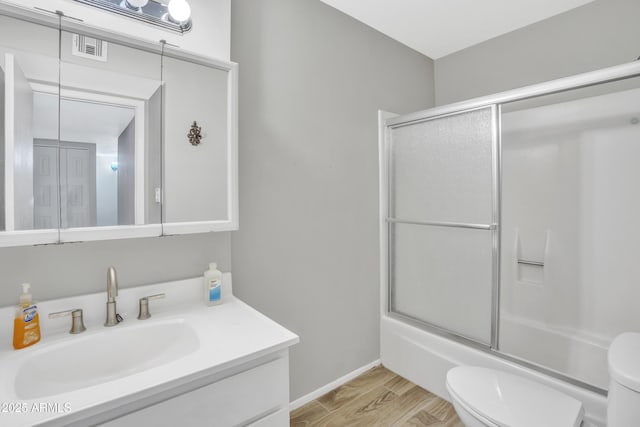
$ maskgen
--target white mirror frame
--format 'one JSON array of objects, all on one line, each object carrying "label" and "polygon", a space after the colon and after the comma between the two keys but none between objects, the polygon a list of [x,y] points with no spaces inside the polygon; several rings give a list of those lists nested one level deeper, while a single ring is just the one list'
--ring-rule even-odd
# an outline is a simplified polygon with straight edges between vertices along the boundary
[{"label": "white mirror frame", "polygon": [[[238,65],[233,62],[220,60],[182,51],[180,49],[168,46],[162,47],[161,43],[154,43],[130,36],[91,27],[77,21],[62,18],[61,31],[78,32],[97,38],[153,53],[160,54],[179,60],[186,60],[228,72],[227,85],[227,207],[227,218],[223,220],[150,224],[98,227],[32,230],[4,231],[0,232],[0,247],[22,246],[91,241],[161,236],[238,230],[239,226],[238,215],[238,95]],[[58,28],[58,16],[53,13],[49,14],[18,6],[0,3],[0,8],[3,15],[51,27]],[[160,169],[164,171],[165,164]]]},{"label": "white mirror frame", "polygon": [[238,67],[236,63],[209,58],[183,52],[171,47],[166,47],[164,53],[166,57],[188,61],[218,69],[227,72],[227,187],[226,191],[227,213],[227,219],[223,220],[179,222],[162,222],[163,235],[173,235],[238,230],[239,226],[238,215],[239,198],[238,177]]}]

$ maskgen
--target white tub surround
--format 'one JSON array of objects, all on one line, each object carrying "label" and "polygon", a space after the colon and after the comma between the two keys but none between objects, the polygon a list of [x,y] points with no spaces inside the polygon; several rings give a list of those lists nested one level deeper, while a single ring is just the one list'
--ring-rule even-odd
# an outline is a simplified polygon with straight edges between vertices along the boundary
[{"label": "white tub surround", "polygon": [[583,403],[585,410],[584,427],[604,427],[606,417],[606,397],[541,373],[494,355],[486,351],[479,350],[410,325],[383,314],[381,322],[381,360],[384,366],[447,400],[450,400],[446,387],[446,374],[449,369],[460,365],[479,366],[505,371],[541,383],[576,399]]},{"label": "white tub surround", "polygon": [[[284,425],[288,423],[288,348],[299,341],[297,336],[231,295],[231,274],[223,274],[223,304],[209,307],[204,304],[202,278],[197,278],[120,290],[117,300],[118,311],[125,320],[114,327],[104,327],[106,292],[38,303],[43,340],[31,347],[16,351],[11,346],[14,307],[0,308],[0,334],[5,337],[0,344],[0,393],[0,422],[1,426],[133,425],[159,425],[160,421],[172,425],[214,422],[218,425]],[[59,385],[54,380],[62,375],[48,365],[67,348],[79,348],[72,360],[60,360],[60,369],[93,369],[92,363],[105,367],[103,373],[78,385]],[[82,308],[87,331],[76,335],[68,334],[71,318],[47,319],[50,312]],[[139,298],[165,292],[165,299],[149,301],[151,319],[137,320]],[[165,346],[140,345],[139,341],[160,339],[164,330],[176,336]],[[52,379],[48,386],[45,378],[27,375],[29,364],[46,369],[43,375]],[[99,355],[94,347],[103,342],[114,343],[114,348],[106,347],[104,355]],[[128,361],[132,364],[132,372],[110,366]],[[32,389],[23,383],[33,377]],[[86,360],[98,356],[101,360]]]},{"label": "white tub surround", "polygon": [[500,334],[500,351],[507,355],[531,361],[603,389],[608,389],[609,376],[607,366],[607,353],[611,340],[605,337],[574,329],[549,325],[542,322],[538,322],[519,316],[515,316],[503,311],[501,315]]}]

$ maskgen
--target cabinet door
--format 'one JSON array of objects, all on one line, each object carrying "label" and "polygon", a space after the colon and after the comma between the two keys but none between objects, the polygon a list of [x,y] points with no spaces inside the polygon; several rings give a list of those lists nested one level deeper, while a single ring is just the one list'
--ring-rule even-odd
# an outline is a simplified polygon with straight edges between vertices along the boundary
[{"label": "cabinet door", "polygon": [[[4,15],[4,6],[0,14],[0,247],[19,245],[58,243],[59,214],[58,171],[58,72],[59,68],[58,29],[10,16]],[[40,139],[49,139],[47,153],[36,153],[35,146]]]},{"label": "cabinet door", "polygon": [[237,229],[238,191],[237,178],[237,69],[235,64],[213,61],[206,62],[173,57],[168,54],[163,57],[163,109],[164,113],[163,166],[163,234],[172,234],[232,230]]},{"label": "cabinet door", "polygon": [[247,425],[247,427],[282,427],[289,426],[289,410],[285,408],[279,410],[276,412],[268,415],[252,423]]},{"label": "cabinet door", "polygon": [[184,425],[211,425],[223,427],[230,426],[247,425],[282,409],[288,408],[289,391],[288,386],[288,357],[285,356],[251,369],[226,378],[219,381],[100,425],[111,427],[134,427],[141,426],[172,427]]},{"label": "cabinet door", "polygon": [[61,32],[60,73],[60,161],[61,225],[60,238],[62,242],[94,240],[128,237],[151,237],[161,235],[161,141],[162,135],[161,96],[161,54],[123,44],[108,38],[97,38],[89,28],[66,30],[64,24]]}]

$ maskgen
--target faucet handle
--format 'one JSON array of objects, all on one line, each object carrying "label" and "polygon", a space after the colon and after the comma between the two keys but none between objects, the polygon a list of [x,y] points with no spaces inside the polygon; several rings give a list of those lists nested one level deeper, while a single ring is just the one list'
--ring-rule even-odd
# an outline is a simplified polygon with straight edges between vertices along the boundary
[{"label": "faucet handle", "polygon": [[69,333],[73,334],[77,334],[85,331],[86,330],[85,326],[83,322],[83,309],[72,309],[69,310],[51,313],[47,316],[51,319],[62,317],[65,317],[71,315],[72,319],[72,325]]},{"label": "faucet handle", "polygon": [[165,293],[157,294],[140,298],[139,303],[139,314],[137,319],[141,320],[145,320],[151,317],[148,306],[150,300],[163,299],[166,295]]}]

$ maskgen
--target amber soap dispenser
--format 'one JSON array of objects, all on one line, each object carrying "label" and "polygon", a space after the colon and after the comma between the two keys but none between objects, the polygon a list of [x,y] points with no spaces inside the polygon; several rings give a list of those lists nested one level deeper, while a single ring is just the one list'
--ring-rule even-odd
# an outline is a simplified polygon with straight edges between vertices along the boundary
[{"label": "amber soap dispenser", "polygon": [[25,282],[22,286],[22,294],[20,295],[19,304],[16,308],[16,315],[14,321],[14,326],[13,345],[15,349],[21,349],[32,345],[40,341],[40,328],[37,307],[33,301],[30,291],[31,284]]}]

